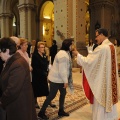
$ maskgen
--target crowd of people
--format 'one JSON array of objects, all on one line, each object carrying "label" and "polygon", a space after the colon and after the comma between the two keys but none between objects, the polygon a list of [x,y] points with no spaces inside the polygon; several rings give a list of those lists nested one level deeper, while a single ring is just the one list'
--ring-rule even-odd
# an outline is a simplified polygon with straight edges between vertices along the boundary
[{"label": "crowd of people", "polygon": [[[92,120],[116,120],[118,119],[116,103],[118,102],[119,93],[118,86],[118,72],[120,72],[120,57],[119,40],[115,39],[113,44],[108,38],[108,32],[105,28],[100,28],[95,31],[95,44],[91,38],[87,47],[88,53],[87,57],[81,55],[78,51],[74,46],[74,40],[70,38],[64,40],[59,51],[58,52],[57,44],[56,40],[53,40],[52,47],[48,48],[45,41],[37,41],[33,40],[29,44],[27,39],[23,38],[18,38],[14,36],[10,37],[5,37],[0,39],[0,101],[0,120],[37,120],[37,117],[46,120],[50,118],[45,113],[49,104],[52,108],[57,106],[52,104],[52,101],[55,97],[59,89],[60,92],[59,101],[59,105],[58,116],[69,116],[69,113],[65,112],[64,107],[66,93],[66,89],[68,86],[71,92],[75,91],[74,90],[72,76],[72,53],[77,59],[77,65],[82,66],[83,82],[83,88],[86,96],[92,105]],[[37,97],[41,97],[43,96],[47,97],[42,106],[38,106]],[[41,109],[37,115],[35,107]],[[51,64],[51,67],[48,65]]]}]

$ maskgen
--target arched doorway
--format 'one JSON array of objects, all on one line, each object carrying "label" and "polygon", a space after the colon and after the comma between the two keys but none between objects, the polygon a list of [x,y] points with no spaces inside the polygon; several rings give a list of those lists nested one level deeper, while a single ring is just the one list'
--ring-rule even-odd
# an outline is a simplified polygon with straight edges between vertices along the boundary
[{"label": "arched doorway", "polygon": [[53,2],[49,1],[47,1],[42,5],[40,13],[40,40],[45,41],[46,41],[47,46],[50,47],[51,45],[54,34],[54,6]]}]

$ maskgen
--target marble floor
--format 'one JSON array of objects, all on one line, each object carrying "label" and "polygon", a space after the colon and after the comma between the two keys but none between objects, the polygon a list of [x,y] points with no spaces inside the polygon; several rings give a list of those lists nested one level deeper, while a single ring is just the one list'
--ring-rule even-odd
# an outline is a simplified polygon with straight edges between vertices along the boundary
[{"label": "marble floor", "polygon": [[[91,120],[91,115],[92,113],[90,104],[88,104],[79,109],[69,114],[71,115],[68,117],[64,117],[59,120]],[[80,84],[81,85],[82,78],[80,77],[82,76],[81,73],[80,73],[78,68],[74,68],[73,71],[73,77],[74,83]],[[120,118],[120,99],[119,102],[117,104],[118,118]]]}]

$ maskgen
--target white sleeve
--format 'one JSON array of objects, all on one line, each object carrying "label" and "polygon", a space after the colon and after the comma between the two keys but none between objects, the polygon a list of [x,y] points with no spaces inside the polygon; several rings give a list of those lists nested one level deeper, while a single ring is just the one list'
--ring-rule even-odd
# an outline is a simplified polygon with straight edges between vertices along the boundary
[{"label": "white sleeve", "polygon": [[82,57],[84,57],[80,54],[77,54],[77,64],[81,66],[82,66]]},{"label": "white sleeve", "polygon": [[68,66],[68,59],[65,57],[61,58],[59,60],[59,74],[60,76],[63,81],[63,83],[68,83],[68,71],[69,73]]}]

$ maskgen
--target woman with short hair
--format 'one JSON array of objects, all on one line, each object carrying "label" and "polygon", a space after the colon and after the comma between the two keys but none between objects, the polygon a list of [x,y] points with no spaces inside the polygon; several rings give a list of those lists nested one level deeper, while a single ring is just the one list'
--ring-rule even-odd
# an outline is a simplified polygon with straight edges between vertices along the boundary
[{"label": "woman with short hair", "polygon": [[45,46],[44,42],[38,42],[37,45],[37,50],[34,54],[33,52],[32,58],[32,62],[31,64],[33,69],[32,74],[32,83],[34,95],[36,106],[36,108],[39,108],[37,101],[37,97],[48,96],[49,92],[48,87],[47,77],[48,73],[48,63],[47,58],[45,54]]}]

